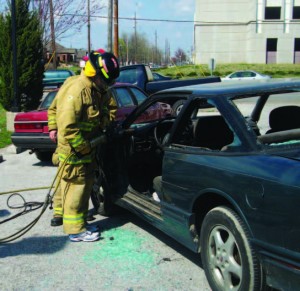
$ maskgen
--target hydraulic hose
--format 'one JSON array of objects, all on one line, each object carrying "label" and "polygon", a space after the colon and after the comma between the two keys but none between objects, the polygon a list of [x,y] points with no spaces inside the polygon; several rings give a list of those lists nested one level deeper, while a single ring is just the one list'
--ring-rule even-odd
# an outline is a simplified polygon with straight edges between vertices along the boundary
[{"label": "hydraulic hose", "polygon": [[[15,191],[2,192],[0,195],[8,194],[11,193],[15,193],[12,195],[18,194],[17,192],[37,190],[44,189],[49,189],[49,190],[45,198],[44,202],[43,202],[36,206],[35,210],[41,207],[42,207],[41,211],[37,217],[27,225],[23,228],[17,232],[11,235],[4,238],[0,238],[0,244],[2,244],[10,242],[22,236],[26,233],[36,224],[47,208],[50,203],[51,205],[53,197],[55,194],[60,182],[60,179],[58,182],[54,188],[54,185],[55,183],[60,174],[64,168],[66,164],[67,161],[73,153],[70,153],[62,164],[59,168],[56,174],[50,187],[43,187],[24,189],[19,190]],[[20,213],[22,214],[18,214],[11,218],[0,222],[0,224],[24,214],[25,213]],[[51,189],[55,188],[52,194],[51,193]],[[25,211],[28,212],[30,211]]]}]

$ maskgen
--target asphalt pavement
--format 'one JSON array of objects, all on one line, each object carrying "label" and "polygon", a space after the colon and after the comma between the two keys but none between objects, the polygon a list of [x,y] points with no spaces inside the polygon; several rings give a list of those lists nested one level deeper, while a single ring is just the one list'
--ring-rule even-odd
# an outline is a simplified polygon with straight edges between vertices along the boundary
[{"label": "asphalt pavement", "polygon": [[[47,208],[37,224],[23,236],[11,242],[4,244],[0,244],[0,291],[13,290],[31,291],[38,290],[80,290],[84,291],[95,290],[126,290],[130,291],[145,290],[160,290],[164,291],[173,290],[191,290],[204,291],[211,290],[206,280],[199,255],[193,253],[153,227],[124,210],[112,217],[108,218],[97,215],[92,224],[99,225],[101,230],[101,240],[91,243],[71,243],[60,227],[50,227],[50,220],[53,212]],[[20,191],[26,189],[50,186],[55,175],[57,169],[49,163],[41,162],[27,151],[17,154],[13,145],[0,150],[0,155],[4,159],[0,164],[0,222],[24,210],[8,208],[7,203],[11,206],[20,206],[27,202],[44,202],[48,189]],[[8,222],[0,224],[0,240],[18,231],[28,224],[39,215],[41,208]],[[15,192],[20,194],[11,196],[3,192]]]}]

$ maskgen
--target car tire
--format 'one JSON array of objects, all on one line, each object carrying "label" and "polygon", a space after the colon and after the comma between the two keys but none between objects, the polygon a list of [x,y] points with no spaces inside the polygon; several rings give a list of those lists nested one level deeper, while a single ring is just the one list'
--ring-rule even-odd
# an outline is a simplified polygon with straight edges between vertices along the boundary
[{"label": "car tire", "polygon": [[52,161],[52,158],[53,152],[47,152],[35,151],[35,154],[38,159],[43,162],[48,162]]},{"label": "car tire", "polygon": [[177,101],[172,105],[172,109],[176,117],[177,116],[178,116],[185,102],[185,100],[179,100]]},{"label": "car tire", "polygon": [[241,291],[246,290],[254,291],[259,290],[264,290],[265,287],[261,267],[259,261],[249,241],[249,234],[245,225],[238,215],[231,209],[227,207],[217,207],[208,212],[204,219],[201,229],[201,257],[204,270],[208,281],[212,289],[220,291],[235,290]]},{"label": "car tire", "polygon": [[96,213],[101,215],[104,216],[110,216],[114,213],[115,206],[112,201],[111,202],[110,196],[108,193],[109,189],[106,181],[103,175],[98,176],[95,183],[94,182],[93,188],[91,194],[91,200],[94,207]]}]

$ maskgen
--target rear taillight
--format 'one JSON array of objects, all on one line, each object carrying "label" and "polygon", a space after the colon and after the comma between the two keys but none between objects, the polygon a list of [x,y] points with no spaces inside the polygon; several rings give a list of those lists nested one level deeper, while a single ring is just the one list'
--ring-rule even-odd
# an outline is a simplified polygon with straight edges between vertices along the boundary
[{"label": "rear taillight", "polygon": [[16,123],[15,125],[15,129],[40,129],[42,128],[42,124],[25,123],[20,124]]},{"label": "rear taillight", "polygon": [[15,122],[14,125],[15,131],[18,132],[43,132],[48,131],[48,128],[47,123],[40,123],[24,122],[20,122],[22,123]]}]

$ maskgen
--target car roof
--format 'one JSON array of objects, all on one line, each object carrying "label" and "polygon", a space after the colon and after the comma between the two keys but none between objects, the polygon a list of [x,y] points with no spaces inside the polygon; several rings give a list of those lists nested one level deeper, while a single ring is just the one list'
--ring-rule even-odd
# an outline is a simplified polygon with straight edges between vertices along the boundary
[{"label": "car roof", "polygon": [[233,73],[244,72],[257,72],[253,70],[247,70],[249,69],[245,70],[241,70],[233,72]]},{"label": "car roof", "polygon": [[224,96],[232,97],[233,96],[246,95],[253,96],[261,94],[276,92],[293,91],[293,90],[298,91],[300,90],[300,79],[268,79],[266,80],[254,80],[251,82],[236,81],[228,82],[221,82],[205,84],[194,85],[182,87],[173,88],[164,90],[154,94],[153,96],[160,94],[167,94],[172,93],[200,95],[210,97],[216,97],[220,96],[224,99]]}]

